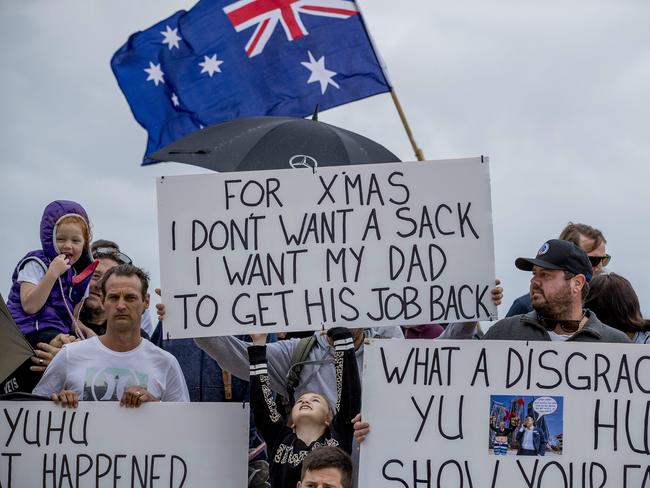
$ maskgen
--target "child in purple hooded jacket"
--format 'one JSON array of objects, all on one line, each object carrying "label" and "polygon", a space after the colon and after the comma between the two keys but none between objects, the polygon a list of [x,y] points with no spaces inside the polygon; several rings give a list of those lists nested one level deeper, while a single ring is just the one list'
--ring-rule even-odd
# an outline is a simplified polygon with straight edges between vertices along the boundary
[{"label": "child in purple hooded jacket", "polygon": [[16,323],[33,347],[40,342],[48,343],[61,332],[67,334],[76,332],[74,311],[76,306],[83,299],[94,268],[90,247],[90,223],[85,210],[77,202],[58,200],[47,205],[42,216],[40,231],[42,249],[30,252],[18,262],[12,277],[13,284],[6,304]]}]

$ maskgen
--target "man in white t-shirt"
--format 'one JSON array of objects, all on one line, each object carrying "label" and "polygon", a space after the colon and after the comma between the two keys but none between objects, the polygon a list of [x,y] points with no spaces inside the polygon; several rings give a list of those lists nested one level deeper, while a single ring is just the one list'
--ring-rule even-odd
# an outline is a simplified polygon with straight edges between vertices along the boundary
[{"label": "man in white t-shirt", "polygon": [[110,268],[104,276],[101,284],[102,302],[106,313],[107,329],[104,335],[66,345],[50,364],[32,393],[49,397],[62,406],[76,407],[79,400],[114,400],[127,407],[137,407],[148,401],[171,401],[182,402],[189,401],[189,395],[181,369],[176,359],[170,354],[140,336],[140,323],[142,315],[149,305],[148,276],[142,269],[126,264]]}]

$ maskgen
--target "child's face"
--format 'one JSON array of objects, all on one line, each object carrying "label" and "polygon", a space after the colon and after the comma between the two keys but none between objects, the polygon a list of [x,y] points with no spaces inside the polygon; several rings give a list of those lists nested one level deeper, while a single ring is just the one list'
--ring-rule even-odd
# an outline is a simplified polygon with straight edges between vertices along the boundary
[{"label": "child's face", "polygon": [[291,417],[294,424],[298,424],[302,420],[309,420],[324,425],[324,426],[328,424],[330,415],[329,408],[327,401],[324,397],[316,393],[305,393],[299,397],[292,409]]},{"label": "child's face", "polygon": [[64,222],[56,226],[56,248],[59,253],[64,255],[69,259],[70,264],[74,264],[80,257],[83,251],[85,244],[83,235],[83,231],[79,223],[72,222]]}]

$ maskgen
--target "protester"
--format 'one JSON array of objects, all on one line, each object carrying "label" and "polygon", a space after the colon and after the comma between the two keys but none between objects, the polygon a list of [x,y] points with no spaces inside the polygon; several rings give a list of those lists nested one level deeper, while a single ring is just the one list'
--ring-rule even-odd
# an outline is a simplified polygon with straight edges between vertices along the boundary
[{"label": "protester", "polygon": [[[91,248],[92,255],[97,263],[88,286],[88,295],[84,301],[78,314],[79,318],[77,325],[85,338],[104,334],[106,329],[106,315],[103,305],[100,285],[104,274],[107,270],[122,264],[131,264],[131,259],[123,253],[119,251],[119,247],[113,241],[97,240],[92,243]],[[60,334],[49,343],[38,343],[35,350],[35,354],[32,358],[33,365],[30,370],[37,372],[43,372],[63,345],[79,339],[72,335]],[[159,318],[164,316],[165,306],[159,303],[156,307]],[[144,311],[142,318],[141,327],[143,327],[149,317],[148,309]],[[149,335],[141,328],[141,335],[149,340]],[[31,391],[38,381],[37,379],[28,390]]]},{"label": "protester", "polygon": [[[42,249],[30,252],[20,260],[13,274],[13,284],[6,304],[16,323],[32,346],[36,346],[39,342],[48,343],[60,333],[68,334],[75,332],[75,308],[82,299],[87,285],[87,280],[78,281],[85,276],[80,274],[93,262],[90,251],[90,223],[85,211],[77,202],[58,200],[47,205],[42,216],[40,231]],[[86,273],[91,274],[90,268]]]},{"label": "protester", "polygon": [[530,287],[530,297],[534,310],[529,313],[503,319],[494,324],[485,335],[483,339],[561,341],[567,340],[578,341],[629,342],[628,338],[621,332],[602,323],[592,311],[583,308],[583,304],[588,293],[593,270],[586,252],[572,242],[555,239],[543,243],[535,258],[518,258],[515,262],[516,268],[533,272]]},{"label": "protester", "polygon": [[584,306],[595,312],[604,323],[625,333],[632,342],[639,344],[650,344],[650,320],[644,319],[641,313],[639,299],[630,282],[622,276],[613,273],[599,275],[590,282],[590,291]]},{"label": "protester", "polygon": [[250,361],[251,403],[256,424],[270,449],[270,479],[272,488],[279,488],[296,485],[300,478],[301,464],[306,455],[315,448],[326,445],[342,447],[349,454],[352,449],[353,430],[352,419],[360,409],[361,388],[352,335],[347,328],[338,327],[328,330],[328,336],[332,341],[335,349],[336,389],[339,393],[336,405],[336,413],[324,395],[317,391],[303,393],[294,404],[288,419],[284,419],[279,412],[271,391],[266,354],[266,335],[252,335],[253,344],[247,348]]},{"label": "protester", "polygon": [[105,272],[121,264],[128,264],[121,261],[115,249],[110,250],[106,248],[101,248],[102,252],[98,253],[93,242],[92,250],[94,258],[98,260],[98,264],[94,271],[90,282],[88,295],[81,308],[79,317],[82,324],[91,331],[86,335],[101,335],[105,332],[106,324],[106,314],[104,310],[100,285]]},{"label": "protester", "polygon": [[[611,260],[611,256],[606,253],[606,239],[601,231],[586,224],[576,223],[569,222],[560,234],[559,239],[568,241],[574,243],[586,252],[592,265],[592,275],[596,276],[602,273]],[[529,294],[525,294],[515,300],[508,311],[506,317],[528,313],[533,310]]]},{"label": "protester", "polygon": [[339,448],[330,446],[325,446],[312,450],[305,458],[302,466],[301,481],[297,483],[297,488],[351,488],[352,484],[352,463],[349,455]]},{"label": "protester", "polygon": [[534,420],[532,416],[526,416],[523,423],[517,431],[516,438],[519,445],[517,455],[532,456],[544,456],[546,451],[547,440],[541,430],[535,426]]},{"label": "protester", "polygon": [[79,400],[119,400],[121,406],[138,407],[144,402],[157,401],[189,401],[188,391],[178,363],[174,357],[140,336],[140,318],[149,305],[148,283],[149,279],[146,273],[133,265],[121,265],[107,270],[101,282],[101,289],[107,321],[106,334],[65,345],[47,369],[41,380],[34,390],[34,394],[47,396],[62,406],[76,407]]},{"label": "protester", "polygon": [[[304,393],[316,391],[322,393],[331,405],[337,402],[336,375],[334,364],[335,355],[333,345],[326,335],[318,331],[308,338],[285,340],[266,345],[266,354],[271,389],[287,399],[298,397]],[[243,341],[232,336],[194,338],[197,345],[219,363],[221,367],[239,378],[249,380],[249,363],[247,350],[251,343]],[[400,327],[385,327],[387,328],[353,329],[352,334],[358,370],[363,371],[363,343],[366,338],[403,338]],[[296,381],[288,379],[291,372],[291,377]]]},{"label": "protester", "polygon": [[[89,295],[85,302],[80,314],[80,318],[82,323],[89,326],[99,335],[103,334],[105,320],[101,303],[101,297],[98,291],[98,286],[105,271],[119,264],[132,264],[131,258],[120,250],[119,245],[113,241],[102,239],[98,239],[92,243],[91,248],[92,254],[95,259],[99,260],[101,269],[96,271],[90,284]],[[141,326],[141,330],[145,333],[144,337],[149,338],[152,336],[155,328],[151,320],[148,309],[142,316]],[[161,304],[157,304],[156,307],[159,317],[164,314],[164,308]]]}]

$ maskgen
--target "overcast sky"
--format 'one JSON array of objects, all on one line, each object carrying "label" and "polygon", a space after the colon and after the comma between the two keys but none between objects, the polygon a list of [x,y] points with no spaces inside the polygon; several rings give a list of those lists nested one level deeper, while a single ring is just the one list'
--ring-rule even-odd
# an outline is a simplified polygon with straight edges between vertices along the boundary
[{"label": "overcast sky", "polygon": [[[593,224],[605,233],[613,259],[609,268],[630,279],[639,294],[646,315],[650,315],[649,191],[650,41],[650,1],[580,1],[410,1],[366,0],[359,2],[417,138],[428,160],[486,155],[491,158],[492,201],[497,275],[505,282],[505,301],[499,312],[504,314],[512,300],[527,290],[528,274],[514,269],[514,258],[533,255],[546,239],[556,237],[568,220]],[[71,199],[82,203],[93,220],[94,236],[118,241],[124,251],[152,273],[154,283],[159,283],[155,187],[155,176],[201,172],[190,166],[168,163],[139,167],[147,136],[131,114],[110,70],[109,59],[131,33],[148,27],[194,2],[110,0],[101,2],[21,0],[0,2],[0,85],[3,99],[1,145],[3,150],[0,190],[3,228],[0,267],[0,290],[6,297],[14,265],[29,250],[40,247],[38,229],[42,209],[52,199]],[[389,96],[381,95],[322,113],[319,119],[360,133],[379,141],[405,161],[414,158]]]}]

